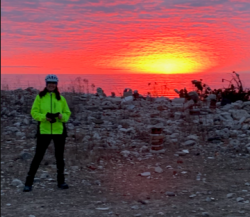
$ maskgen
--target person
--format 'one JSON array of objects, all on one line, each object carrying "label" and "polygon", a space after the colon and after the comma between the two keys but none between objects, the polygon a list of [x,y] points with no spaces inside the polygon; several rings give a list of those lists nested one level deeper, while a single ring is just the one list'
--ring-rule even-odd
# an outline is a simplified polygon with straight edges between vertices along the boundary
[{"label": "person", "polygon": [[47,149],[52,139],[53,140],[55,149],[55,155],[57,167],[57,184],[60,189],[67,189],[70,187],[65,183],[64,170],[65,165],[64,160],[64,154],[65,142],[67,134],[65,124],[69,119],[71,113],[66,100],[59,92],[57,87],[58,79],[56,75],[48,74],[45,79],[46,87],[36,97],[32,106],[31,112],[31,116],[38,122],[37,139],[36,149],[35,154],[30,166],[23,191],[26,192],[32,191],[32,187],[35,175]]}]

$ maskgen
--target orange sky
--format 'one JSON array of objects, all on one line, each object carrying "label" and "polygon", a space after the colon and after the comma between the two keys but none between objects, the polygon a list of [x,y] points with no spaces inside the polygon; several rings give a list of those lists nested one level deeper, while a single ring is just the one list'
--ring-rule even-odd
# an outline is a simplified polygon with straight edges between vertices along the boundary
[{"label": "orange sky", "polygon": [[20,1],[16,0],[2,0],[1,11],[1,73],[8,74],[40,73],[73,74],[79,73],[83,74],[142,73],[163,73],[167,74],[205,72],[229,72],[233,71],[250,73],[250,1],[246,0],[142,0],[53,0],[49,1],[29,0]]}]

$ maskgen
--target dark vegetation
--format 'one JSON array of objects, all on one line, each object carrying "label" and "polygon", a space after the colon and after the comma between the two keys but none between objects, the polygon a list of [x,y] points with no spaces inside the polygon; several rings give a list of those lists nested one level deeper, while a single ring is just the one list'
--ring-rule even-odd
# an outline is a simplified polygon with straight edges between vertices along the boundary
[{"label": "dark vegetation", "polygon": [[[232,79],[230,80],[222,79],[222,82],[227,82],[229,83],[227,88],[216,89],[212,90],[208,85],[203,83],[201,78],[199,81],[195,80],[192,81],[192,83],[196,88],[196,90],[195,90],[198,94],[199,95],[199,99],[203,101],[211,94],[217,95],[216,96],[216,101],[221,103],[223,105],[238,101],[239,100],[246,101],[250,100],[250,90],[248,89],[244,89],[240,77],[241,76],[234,71],[232,73]],[[179,91],[175,90],[179,95],[180,98],[185,98],[189,100],[190,98],[189,92],[184,88]]]}]

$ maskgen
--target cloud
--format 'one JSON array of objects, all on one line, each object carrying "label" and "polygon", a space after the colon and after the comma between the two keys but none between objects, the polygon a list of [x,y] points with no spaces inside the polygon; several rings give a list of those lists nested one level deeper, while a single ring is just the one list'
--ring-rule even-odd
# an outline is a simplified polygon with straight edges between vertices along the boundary
[{"label": "cloud", "polygon": [[[114,56],[120,59],[125,52],[127,59],[128,51],[140,51],[152,44],[159,43],[200,44],[200,50],[206,47],[206,52],[213,60],[213,53],[221,57],[221,64],[243,58],[250,58],[249,52],[250,48],[250,2],[246,0],[136,0],[52,0],[2,0],[1,15],[2,57],[7,66],[14,60],[25,61],[29,65],[29,58],[38,64],[45,62],[52,64],[49,59],[57,57],[58,61],[79,64],[83,67],[96,64],[101,58],[106,64]],[[156,48],[145,49],[148,52],[159,52]],[[105,68],[120,68],[109,65]],[[59,54],[67,56],[66,61]]]}]

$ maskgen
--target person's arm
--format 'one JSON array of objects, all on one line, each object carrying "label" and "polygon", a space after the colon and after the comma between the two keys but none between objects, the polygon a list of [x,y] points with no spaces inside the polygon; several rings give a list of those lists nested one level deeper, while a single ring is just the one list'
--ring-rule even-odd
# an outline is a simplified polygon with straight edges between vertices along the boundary
[{"label": "person's arm", "polygon": [[37,95],[34,102],[32,106],[31,112],[31,116],[37,121],[44,122],[46,121],[46,114],[44,114],[40,113],[40,104],[41,102],[40,97],[41,96]]},{"label": "person's arm", "polygon": [[62,98],[63,102],[62,114],[62,118],[61,121],[63,122],[67,122],[69,120],[71,113],[71,112],[68,106],[66,99],[64,97]]}]

